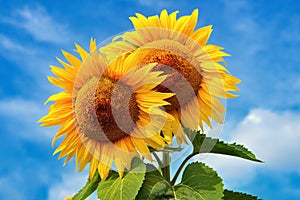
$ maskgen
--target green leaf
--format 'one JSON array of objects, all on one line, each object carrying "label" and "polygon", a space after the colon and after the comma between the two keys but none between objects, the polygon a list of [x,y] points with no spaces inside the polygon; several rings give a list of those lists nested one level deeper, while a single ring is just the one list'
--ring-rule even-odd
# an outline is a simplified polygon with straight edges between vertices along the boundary
[{"label": "green leaf", "polygon": [[223,197],[223,185],[222,180],[217,174],[214,170],[203,164],[203,163],[196,162],[188,165],[183,173],[181,183],[175,186],[175,194],[177,199],[201,200],[205,200],[220,199]]},{"label": "green leaf", "polygon": [[98,173],[98,171],[97,170],[92,180],[88,180],[86,184],[78,193],[73,196],[72,200],[84,200],[96,190],[99,182],[101,181],[101,179]]},{"label": "green leaf", "polygon": [[248,194],[237,192],[226,190],[224,190],[224,195],[223,200],[242,200],[240,199],[245,200],[258,200],[258,197],[253,196]]},{"label": "green leaf", "polygon": [[147,167],[147,172],[142,186],[137,196],[136,197],[137,200],[154,200],[158,199],[163,200],[167,200],[173,198],[173,196],[171,190],[171,186],[170,184],[153,165],[148,164]]},{"label": "green leaf", "polygon": [[245,159],[252,160],[250,161],[262,162],[261,160],[257,159],[255,155],[253,153],[243,146],[235,143],[229,144],[214,138],[208,137],[204,134],[200,133],[200,131],[194,131],[186,129],[185,128],[185,132],[194,146],[194,148],[193,152],[196,153],[212,153],[228,155],[238,157]]},{"label": "green leaf", "polygon": [[116,172],[112,172],[106,180],[100,182],[98,186],[98,197],[102,200],[111,200],[115,199],[126,200],[132,200],[136,197],[145,177],[146,167],[144,163],[140,160],[140,159],[136,158],[132,160],[132,166],[130,171],[129,172],[125,174],[123,178],[120,178],[118,174]]}]

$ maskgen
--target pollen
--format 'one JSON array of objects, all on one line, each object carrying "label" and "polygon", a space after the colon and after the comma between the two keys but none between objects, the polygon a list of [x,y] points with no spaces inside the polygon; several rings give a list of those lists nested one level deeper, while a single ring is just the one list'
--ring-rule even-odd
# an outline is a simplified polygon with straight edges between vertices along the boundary
[{"label": "pollen", "polygon": [[135,126],[135,123],[138,119],[138,115],[139,113],[134,91],[130,87],[123,83],[106,76],[102,76],[100,79],[95,77],[92,78],[82,86],[78,93],[75,102],[75,106],[76,124],[79,131],[89,138],[101,142],[115,142],[123,138],[128,136]]}]

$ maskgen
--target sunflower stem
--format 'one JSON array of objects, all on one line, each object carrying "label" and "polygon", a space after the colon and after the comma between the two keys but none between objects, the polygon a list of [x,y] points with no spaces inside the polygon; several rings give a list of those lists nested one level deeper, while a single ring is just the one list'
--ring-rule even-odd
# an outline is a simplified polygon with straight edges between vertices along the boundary
[{"label": "sunflower stem", "polygon": [[161,169],[162,169],[164,165],[163,164],[159,157],[158,156],[155,152],[152,152],[156,160],[157,161],[160,168]]},{"label": "sunflower stem", "polygon": [[180,173],[185,165],[193,156],[197,155],[197,153],[192,153],[186,157],[179,167],[174,176],[171,182],[172,187],[174,185],[175,185],[177,179]]},{"label": "sunflower stem", "polygon": [[164,168],[163,166],[162,171],[163,175],[168,182],[170,182],[170,156],[169,152],[163,152],[163,164]]}]

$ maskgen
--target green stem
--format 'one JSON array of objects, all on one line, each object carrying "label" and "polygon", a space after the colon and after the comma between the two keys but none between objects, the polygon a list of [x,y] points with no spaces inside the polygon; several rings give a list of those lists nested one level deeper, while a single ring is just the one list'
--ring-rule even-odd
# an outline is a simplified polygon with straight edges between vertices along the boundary
[{"label": "green stem", "polygon": [[158,156],[155,152],[152,152],[155,158],[158,163],[159,167],[162,169],[164,165],[163,164],[159,157]]},{"label": "green stem", "polygon": [[190,159],[194,156],[198,154],[196,153],[191,153],[190,155],[185,158],[185,159],[181,164],[176,172],[176,173],[171,182],[172,187],[175,183],[180,173],[184,166],[189,160]]},{"label": "green stem", "polygon": [[163,166],[162,171],[163,175],[168,182],[170,182],[170,157],[169,152],[163,152],[163,164],[164,168]]}]

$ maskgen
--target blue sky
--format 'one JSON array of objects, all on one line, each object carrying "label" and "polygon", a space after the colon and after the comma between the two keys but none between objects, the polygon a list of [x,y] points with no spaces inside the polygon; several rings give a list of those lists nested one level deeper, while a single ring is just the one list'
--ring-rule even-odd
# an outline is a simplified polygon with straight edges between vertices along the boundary
[{"label": "blue sky", "polygon": [[227,188],[255,194],[265,199],[300,199],[300,133],[300,24],[300,2],[296,0],[263,0],[259,1],[249,0],[183,1],[151,0],[97,1],[46,1],[0,1],[0,84],[0,113],[1,127],[0,154],[1,158],[0,177],[0,199],[60,199],[75,192],[84,184],[87,176],[87,170],[80,174],[74,171],[74,161],[63,167],[63,161],[58,161],[56,156],[52,157],[51,139],[58,128],[42,128],[35,122],[48,111],[42,104],[49,95],[59,91],[47,82],[46,76],[50,74],[49,65],[58,65],[55,56],[62,57],[60,49],[72,51],[76,42],[87,48],[91,36],[100,42],[114,35],[133,28],[127,18],[138,12],[148,15],[158,14],[164,7],[169,11],[179,10],[181,15],[190,14],[193,9],[198,8],[200,12],[198,27],[213,24],[214,31],[209,42],[223,46],[232,56],[227,59],[229,71],[241,79],[239,98],[227,101],[226,123],[221,137],[227,141],[235,141],[246,145],[262,159],[266,161],[263,165],[234,158],[215,156],[198,157],[217,169]]}]

